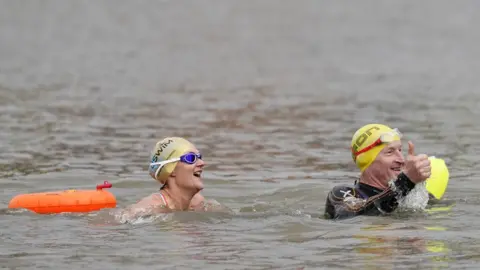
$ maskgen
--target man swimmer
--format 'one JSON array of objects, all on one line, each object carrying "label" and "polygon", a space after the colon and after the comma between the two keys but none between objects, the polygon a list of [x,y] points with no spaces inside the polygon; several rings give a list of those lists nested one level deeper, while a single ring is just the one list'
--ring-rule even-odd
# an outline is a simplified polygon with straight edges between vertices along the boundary
[{"label": "man swimmer", "polygon": [[335,219],[351,217],[358,215],[376,215],[393,212],[398,206],[398,198],[406,196],[417,184],[424,181],[430,177],[431,173],[430,161],[426,154],[415,155],[413,143],[409,141],[408,157],[405,159],[402,153],[401,133],[397,130],[381,124],[368,124],[357,130],[354,134],[351,143],[352,158],[361,172],[360,178],[354,187],[342,186],[335,186],[329,193],[326,200],[325,217],[329,219]]},{"label": "man swimmer", "polygon": [[168,137],[157,142],[151,154],[149,169],[150,176],[162,184],[162,186],[159,191],[148,196],[128,208],[129,215],[137,216],[142,214],[163,213],[173,211],[203,210],[205,198],[199,193],[204,187],[201,177],[205,164],[200,153],[194,145],[186,139],[178,137]]}]

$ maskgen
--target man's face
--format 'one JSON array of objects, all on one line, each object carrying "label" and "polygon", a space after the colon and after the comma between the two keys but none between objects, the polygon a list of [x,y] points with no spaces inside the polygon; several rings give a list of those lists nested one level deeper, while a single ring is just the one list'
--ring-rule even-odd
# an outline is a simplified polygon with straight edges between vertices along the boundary
[{"label": "man's face", "polygon": [[402,145],[401,141],[394,141],[385,146],[382,150],[377,156],[368,169],[370,170],[371,174],[381,181],[387,186],[388,181],[392,179],[397,177],[401,172],[405,164],[405,160],[402,153]]}]

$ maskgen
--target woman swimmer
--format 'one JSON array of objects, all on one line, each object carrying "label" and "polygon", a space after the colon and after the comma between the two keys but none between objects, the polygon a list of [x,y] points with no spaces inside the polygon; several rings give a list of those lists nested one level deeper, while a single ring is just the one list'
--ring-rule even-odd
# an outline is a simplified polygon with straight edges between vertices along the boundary
[{"label": "woman swimmer", "polygon": [[189,210],[202,211],[212,210],[212,207],[208,207],[203,196],[199,193],[204,187],[201,177],[205,164],[200,153],[192,143],[183,138],[177,137],[169,137],[157,142],[152,152],[149,168],[149,175],[163,185],[158,192],[152,194],[144,198],[137,203],[128,207],[128,214],[136,216],[144,214],[160,213],[164,213],[172,211],[185,211]]}]

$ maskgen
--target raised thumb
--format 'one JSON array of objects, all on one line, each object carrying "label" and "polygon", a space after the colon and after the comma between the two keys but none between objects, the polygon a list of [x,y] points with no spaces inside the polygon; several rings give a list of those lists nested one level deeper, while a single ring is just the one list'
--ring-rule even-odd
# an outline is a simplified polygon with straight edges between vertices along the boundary
[{"label": "raised thumb", "polygon": [[408,149],[408,154],[409,156],[413,156],[415,155],[414,150],[414,145],[410,140],[408,143],[409,148]]}]

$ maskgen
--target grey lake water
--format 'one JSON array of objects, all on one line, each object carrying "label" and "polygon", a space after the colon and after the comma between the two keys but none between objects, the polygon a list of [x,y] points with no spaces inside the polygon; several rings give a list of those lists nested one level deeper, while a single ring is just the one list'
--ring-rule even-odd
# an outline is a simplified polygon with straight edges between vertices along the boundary
[{"label": "grey lake water", "polygon": [[[477,269],[480,261],[480,183],[480,119],[480,1],[99,1],[1,0],[0,15],[0,269],[424,269]],[[450,170],[450,182],[444,198],[450,205],[378,217],[360,217],[339,221],[323,220],[325,197],[333,185],[350,184],[360,175],[349,154],[351,136],[358,127],[375,121],[399,128],[408,140],[414,141],[417,152],[444,158]],[[160,187],[148,174],[149,153],[157,140],[169,136],[182,136],[192,141],[202,152],[206,163],[203,195],[231,209],[232,213],[181,213],[124,223],[115,222],[111,209],[87,214],[40,215],[8,208],[8,203],[16,194],[73,189],[91,189],[108,179],[120,209],[154,192]]]}]

